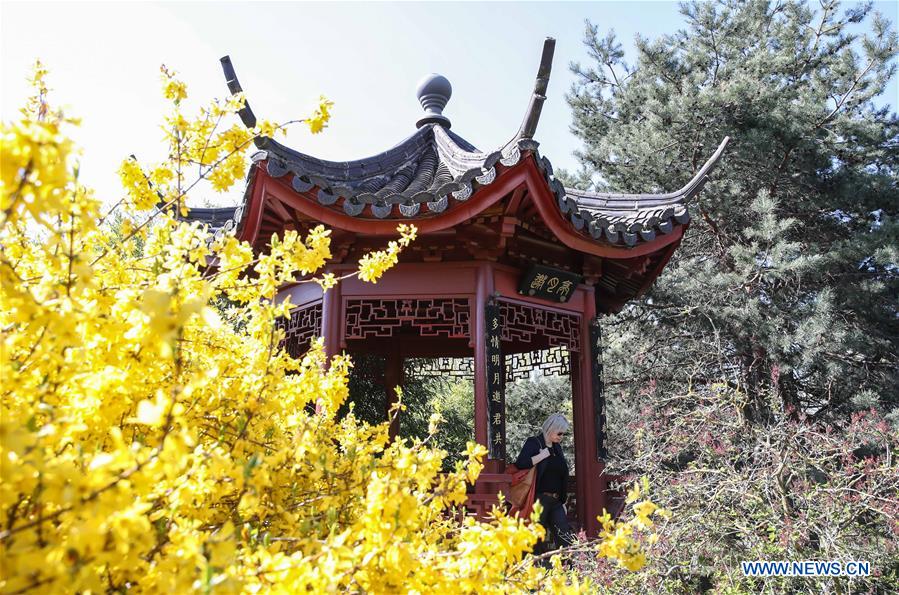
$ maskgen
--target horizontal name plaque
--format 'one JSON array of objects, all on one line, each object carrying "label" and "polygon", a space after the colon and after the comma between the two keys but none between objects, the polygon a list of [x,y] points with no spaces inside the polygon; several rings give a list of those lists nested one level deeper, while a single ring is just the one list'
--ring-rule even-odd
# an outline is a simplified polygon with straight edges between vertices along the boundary
[{"label": "horizontal name plaque", "polygon": [[532,265],[530,269],[524,274],[520,282],[518,290],[520,294],[563,303],[568,301],[578,284],[582,282],[582,277],[572,273],[540,265]]}]

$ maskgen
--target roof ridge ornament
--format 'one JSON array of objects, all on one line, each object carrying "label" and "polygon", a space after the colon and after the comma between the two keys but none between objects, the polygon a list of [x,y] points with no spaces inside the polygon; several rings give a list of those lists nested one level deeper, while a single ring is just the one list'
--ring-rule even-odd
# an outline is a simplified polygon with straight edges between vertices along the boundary
[{"label": "roof ridge ornament", "polygon": [[439,124],[449,130],[451,123],[442,113],[452,94],[452,86],[447,78],[439,74],[432,73],[422,78],[417,87],[416,95],[425,112],[425,116],[418,120],[416,124],[418,128],[430,123]]}]

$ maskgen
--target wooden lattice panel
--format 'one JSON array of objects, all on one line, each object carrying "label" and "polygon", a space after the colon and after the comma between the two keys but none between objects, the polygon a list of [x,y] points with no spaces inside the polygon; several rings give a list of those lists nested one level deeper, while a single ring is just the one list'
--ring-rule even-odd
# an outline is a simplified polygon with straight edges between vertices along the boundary
[{"label": "wooden lattice panel", "polygon": [[507,302],[501,300],[500,304],[502,316],[502,340],[531,345],[541,344],[541,336],[546,340],[548,347],[567,347],[570,352],[580,352],[579,316],[521,304]]},{"label": "wooden lattice panel", "polygon": [[506,355],[505,360],[505,366],[507,382],[529,379],[532,371],[539,370],[541,376],[568,376],[570,372],[570,362],[568,350],[564,347],[552,347],[554,348]]},{"label": "wooden lattice panel", "polygon": [[[563,347],[504,355],[506,383],[530,378],[533,371],[538,369],[540,376],[568,376],[570,372],[570,361],[567,349]],[[470,357],[466,358],[438,357],[436,358],[419,358],[407,360],[404,375],[408,378],[437,377],[470,380],[474,378],[474,359]]]},{"label": "wooden lattice panel", "polygon": [[418,358],[406,360],[404,377],[437,377],[470,380],[474,378],[474,359],[470,357],[466,358],[439,357],[435,358]]},{"label": "wooden lattice panel", "polygon": [[390,337],[400,334],[415,334],[424,337],[469,338],[470,303],[467,298],[434,298],[430,299],[347,299],[345,310],[346,330],[346,339],[362,339],[372,337]]},{"label": "wooden lattice panel", "polygon": [[322,303],[318,303],[292,309],[289,319],[280,318],[276,323],[276,327],[285,331],[284,348],[292,357],[297,358],[301,356],[308,350],[311,340],[321,335],[322,317]]}]

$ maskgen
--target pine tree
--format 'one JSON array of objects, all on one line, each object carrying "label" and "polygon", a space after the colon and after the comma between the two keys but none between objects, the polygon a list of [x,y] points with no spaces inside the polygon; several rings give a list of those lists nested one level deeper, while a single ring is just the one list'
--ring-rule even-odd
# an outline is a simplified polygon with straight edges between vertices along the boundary
[{"label": "pine tree", "polygon": [[637,38],[635,60],[628,64],[616,37],[587,22],[585,41],[591,63],[571,65],[577,79],[567,98],[573,110],[573,131],[583,142],[580,173],[566,175],[568,184],[630,192],[665,191],[683,186],[724,136],[733,138],[722,162],[691,209],[692,222],[675,257],[647,295],[603,321],[611,470],[648,476],[662,506],[672,511],[649,570],[611,586],[625,592],[759,592],[831,592],[845,588],[847,579],[754,579],[741,574],[739,560],[870,559],[879,574],[854,583],[854,588],[893,593],[899,586],[895,532],[899,409],[899,117],[877,105],[896,71],[897,37],[892,25],[866,5],[844,9],[826,0],[817,11],[804,2],[720,1],[682,6],[686,28],[655,40]]},{"label": "pine tree", "polygon": [[[803,2],[723,2],[684,5],[685,29],[652,41],[638,37],[636,61],[629,66],[613,33],[604,36],[588,22],[584,39],[593,63],[571,65],[578,78],[568,97],[574,116],[573,131],[583,140],[581,181],[622,191],[658,191],[682,186],[725,134],[734,139],[712,181],[691,208],[693,222],[674,260],[648,296],[608,322],[610,386],[632,390],[653,380],[659,392],[675,390],[687,381],[703,383],[726,382],[750,396],[744,414],[760,422],[769,416],[763,395],[774,390],[783,408],[825,418],[873,406],[898,414],[899,268],[896,215],[899,208],[899,119],[874,103],[896,71],[897,37],[889,22],[865,5],[843,11],[831,1],[816,12]],[[863,36],[852,32],[864,25],[869,29]]]}]

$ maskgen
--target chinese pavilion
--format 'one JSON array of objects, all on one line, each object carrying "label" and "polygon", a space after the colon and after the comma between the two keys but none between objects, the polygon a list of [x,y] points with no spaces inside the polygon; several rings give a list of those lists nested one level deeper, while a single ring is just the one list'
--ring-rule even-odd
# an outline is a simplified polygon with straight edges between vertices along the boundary
[{"label": "chinese pavilion", "polygon": [[[550,161],[539,153],[535,135],[550,75],[555,40],[546,39],[531,99],[520,127],[511,140],[494,151],[481,151],[454,132],[443,110],[451,95],[450,82],[436,74],[423,79],[417,93],[424,111],[413,134],[390,149],[369,158],[343,162],[323,161],[268,139],[259,139],[242,204],[234,208],[192,209],[190,219],[206,222],[218,233],[233,233],[263,252],[272,236],[292,228],[302,233],[322,223],[332,230],[332,257],[325,269],[339,276],[354,272],[359,257],[397,235],[397,223],[415,223],[419,238],[401,254],[400,262],[374,286],[351,277],[323,294],[317,283],[288,284],[280,289],[281,299],[289,295],[295,307],[285,326],[289,351],[299,357],[313,336],[324,336],[326,353],[376,353],[384,356],[388,401],[402,381],[406,358],[439,358],[438,362],[463,361],[474,382],[475,439],[490,450],[486,468],[469,497],[469,509],[482,515],[507,477],[502,474],[506,459],[504,383],[516,377],[516,367],[546,366],[559,359],[572,382],[574,452],[573,513],[591,536],[598,532],[597,516],[607,504],[607,478],[604,474],[604,409],[598,316],[618,309],[645,291],[662,271],[688,228],[687,201],[701,190],[726,147],[727,138],[681,190],[657,194],[592,193],[566,188],[554,176]],[[242,91],[228,57],[221,60],[231,93]],[[247,127],[256,123],[248,104],[240,113]],[[461,367],[449,365],[446,373],[458,373]]]}]

